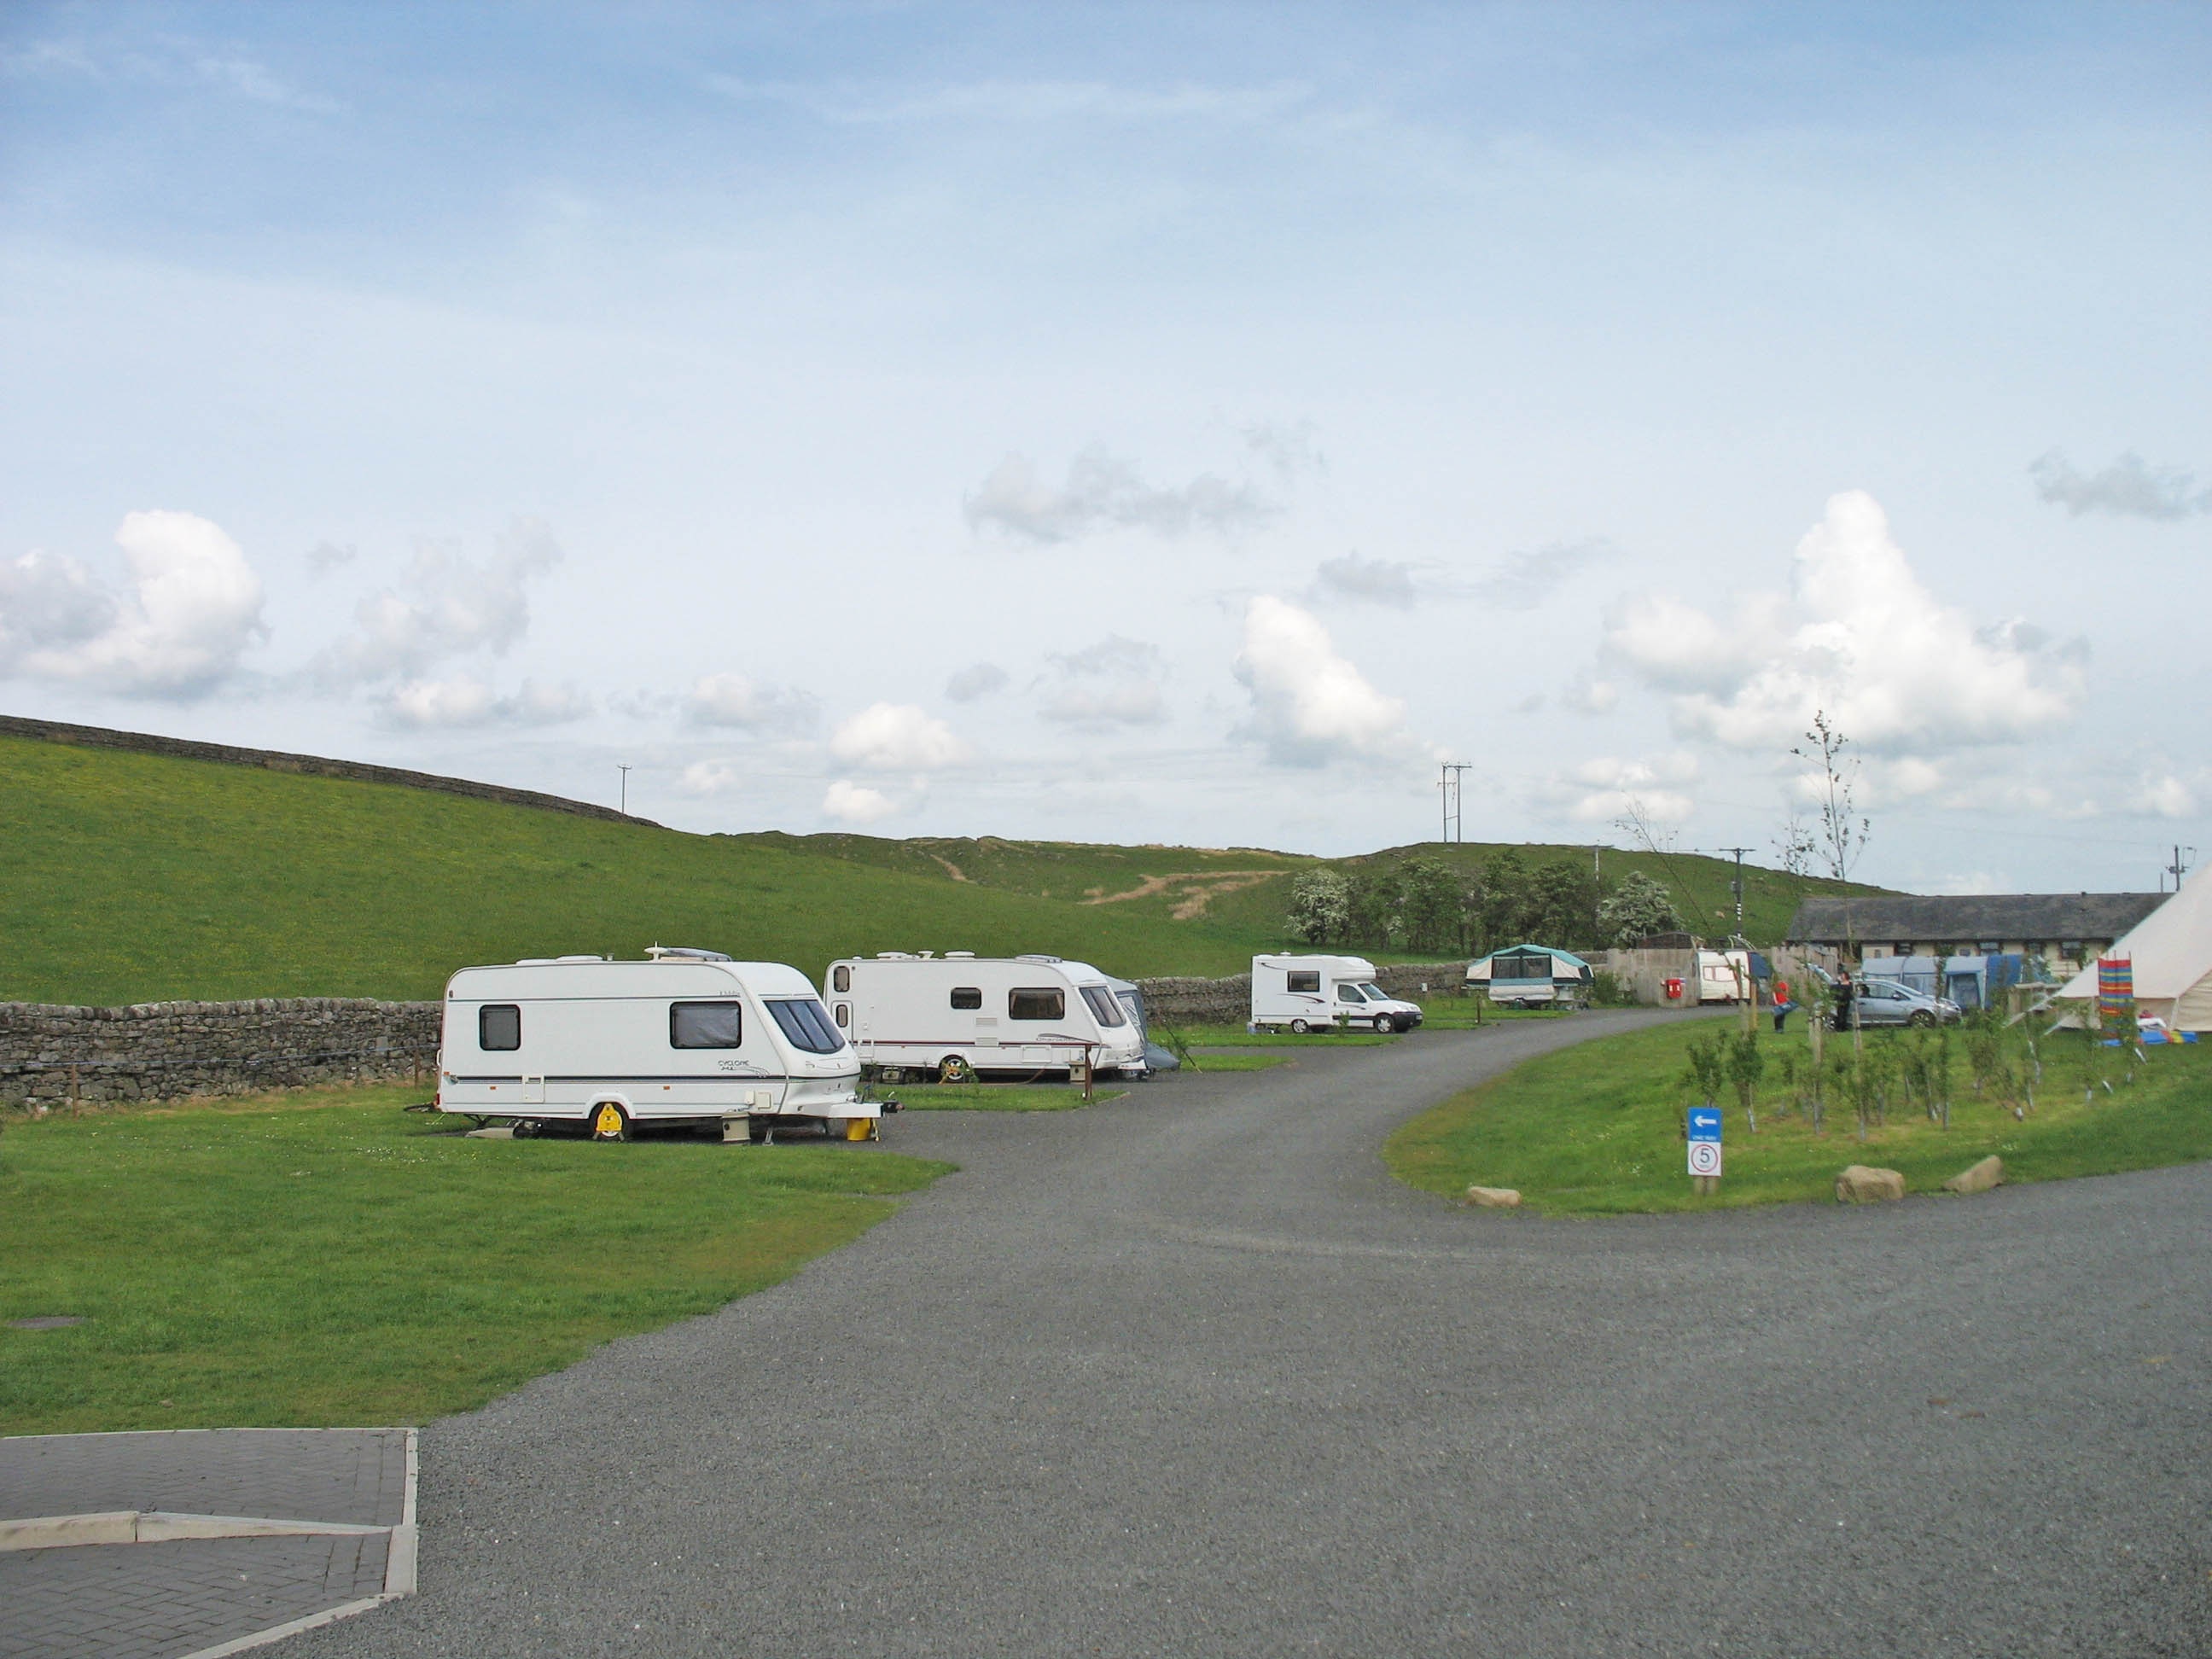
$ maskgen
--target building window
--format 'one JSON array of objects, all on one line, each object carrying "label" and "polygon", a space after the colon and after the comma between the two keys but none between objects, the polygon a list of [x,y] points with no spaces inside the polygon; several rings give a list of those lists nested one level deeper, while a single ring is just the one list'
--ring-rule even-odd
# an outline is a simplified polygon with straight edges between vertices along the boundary
[{"label": "building window", "polygon": [[2078,962],[2082,959],[2082,945],[2080,940],[2063,941],[2060,946],[2060,952],[2063,957]]},{"label": "building window", "polygon": [[671,1047],[680,1049],[734,1048],[742,1046],[741,1006],[734,1001],[672,1003],[669,1018]]},{"label": "building window", "polygon": [[518,1005],[487,1005],[479,1008],[479,1046],[482,1050],[490,1052],[519,1050],[520,1044],[520,1015]]},{"label": "building window", "polygon": [[1060,1020],[1065,1018],[1065,993],[1061,988],[1017,988],[1008,993],[1008,1018],[1014,1020],[1027,1021]]},{"label": "building window", "polygon": [[981,994],[980,988],[952,988],[950,995],[950,1006],[955,1010],[974,1011],[980,1010],[981,1004]]}]

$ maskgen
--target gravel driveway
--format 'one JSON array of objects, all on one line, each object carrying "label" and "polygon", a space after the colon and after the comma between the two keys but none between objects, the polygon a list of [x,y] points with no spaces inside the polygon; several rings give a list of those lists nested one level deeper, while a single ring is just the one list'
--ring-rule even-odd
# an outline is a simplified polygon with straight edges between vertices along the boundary
[{"label": "gravel driveway", "polygon": [[1392,1183],[1376,1154],[1389,1128],[1453,1091],[1538,1052],[1663,1015],[1593,1014],[1302,1054],[1294,1067],[1162,1081],[1082,1114],[914,1115],[894,1121],[890,1145],[964,1166],[857,1244],[717,1315],[625,1342],[422,1436],[421,1595],[286,1647],[302,1655],[2201,1655],[2212,1650],[2212,1164],[1881,1207],[1575,1222],[1466,1210]]}]

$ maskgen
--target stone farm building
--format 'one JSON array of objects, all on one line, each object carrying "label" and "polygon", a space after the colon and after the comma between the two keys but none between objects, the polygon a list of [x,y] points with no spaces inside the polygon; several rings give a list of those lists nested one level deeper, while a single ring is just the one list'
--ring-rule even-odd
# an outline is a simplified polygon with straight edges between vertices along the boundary
[{"label": "stone farm building", "polygon": [[1786,943],[1799,953],[1829,965],[1893,956],[1962,956],[2011,953],[2042,957],[2053,975],[2063,978],[2078,971],[2148,916],[2169,895],[2154,893],[1895,896],[1809,897],[1802,902],[1788,930]]}]

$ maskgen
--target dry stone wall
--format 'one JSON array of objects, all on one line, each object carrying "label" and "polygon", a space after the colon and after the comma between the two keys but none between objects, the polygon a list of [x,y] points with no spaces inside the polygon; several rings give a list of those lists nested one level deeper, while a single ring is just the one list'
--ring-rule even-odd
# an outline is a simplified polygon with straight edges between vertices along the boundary
[{"label": "dry stone wall", "polygon": [[36,1004],[0,1004],[0,1099],[27,1102],[132,1101],[238,1094],[309,1084],[430,1077],[439,1037],[440,1003],[394,1003],[358,999],[283,999],[222,1003],[177,1002],[105,1008]]}]

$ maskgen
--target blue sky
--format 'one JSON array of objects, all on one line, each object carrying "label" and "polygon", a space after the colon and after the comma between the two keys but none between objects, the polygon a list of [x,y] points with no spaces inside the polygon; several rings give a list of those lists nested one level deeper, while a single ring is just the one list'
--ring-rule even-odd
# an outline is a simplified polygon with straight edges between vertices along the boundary
[{"label": "blue sky", "polygon": [[2172,842],[2212,847],[2212,674],[2203,651],[2212,489],[2204,290],[2211,19],[2199,8],[105,6],[0,13],[0,322],[14,393],[0,413],[0,708],[384,761],[607,799],[624,761],[636,809],[687,827],[971,833],[1359,850],[1433,834],[1436,763],[1468,760],[1470,836],[1614,841],[1631,806],[1692,847],[1771,843],[1800,787],[1790,741],[1820,708],[1858,740],[1875,836],[1861,875],[1917,889],[2149,887]]}]

